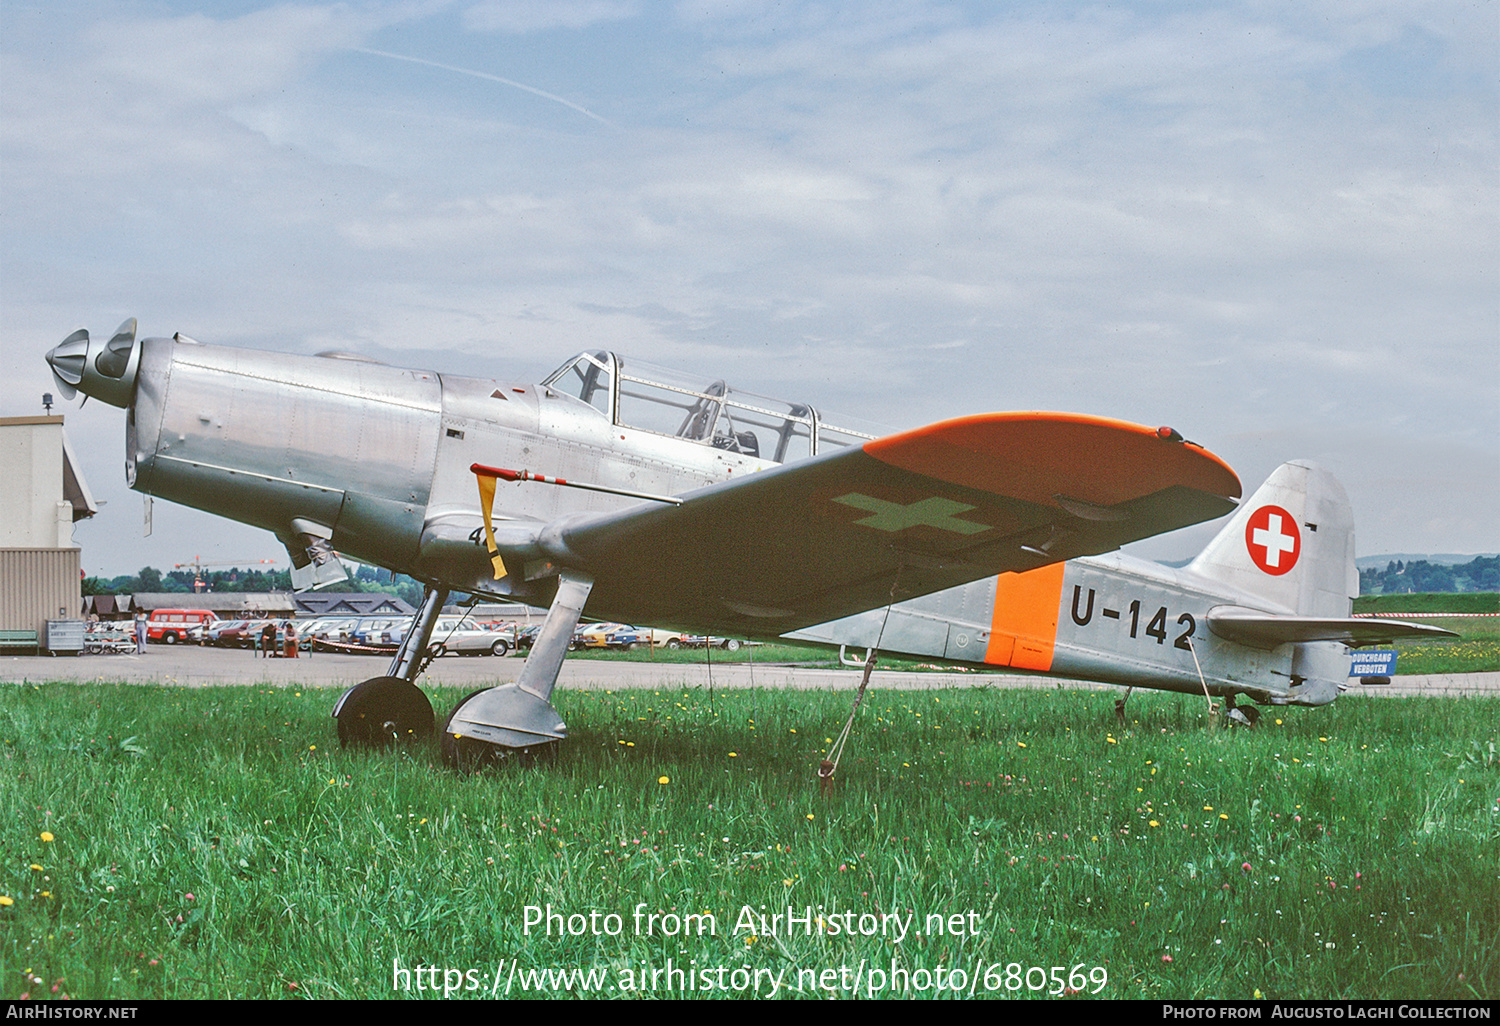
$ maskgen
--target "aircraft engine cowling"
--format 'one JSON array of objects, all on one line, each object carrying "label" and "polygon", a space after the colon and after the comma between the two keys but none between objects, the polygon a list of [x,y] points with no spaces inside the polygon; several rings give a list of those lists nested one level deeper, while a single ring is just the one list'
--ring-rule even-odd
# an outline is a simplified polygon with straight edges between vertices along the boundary
[{"label": "aircraft engine cowling", "polygon": [[57,385],[65,398],[72,399],[78,391],[120,408],[128,408],[133,401],[140,362],[140,348],[135,337],[137,324],[133,317],[123,322],[111,338],[103,342],[91,340],[87,329],[78,329],[45,355]]}]

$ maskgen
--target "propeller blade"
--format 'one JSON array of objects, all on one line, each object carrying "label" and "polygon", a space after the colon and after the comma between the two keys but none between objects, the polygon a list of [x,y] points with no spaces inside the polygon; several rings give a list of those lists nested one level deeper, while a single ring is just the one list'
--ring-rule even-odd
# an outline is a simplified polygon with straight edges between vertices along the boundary
[{"label": "propeller blade", "polygon": [[77,395],[77,385],[82,381],[89,344],[89,335],[87,329],[78,329],[47,353],[45,358],[52,371],[55,383],[65,399],[71,400]]},{"label": "propeller blade", "polygon": [[111,378],[121,378],[127,369],[136,334],[137,322],[135,318],[129,318],[121,324],[95,361],[95,367],[102,374]]}]

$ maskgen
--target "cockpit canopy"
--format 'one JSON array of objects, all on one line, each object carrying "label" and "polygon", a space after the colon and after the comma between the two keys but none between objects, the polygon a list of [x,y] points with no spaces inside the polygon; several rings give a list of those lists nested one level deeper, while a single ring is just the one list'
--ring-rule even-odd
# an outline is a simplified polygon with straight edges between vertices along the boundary
[{"label": "cockpit canopy", "polygon": [[611,351],[593,351],[580,354],[547,377],[542,385],[592,407],[616,425],[649,431],[781,463],[868,440],[876,436],[830,425],[811,406],[777,400],[730,388],[722,379],[704,385],[686,378],[681,372],[623,360]]}]

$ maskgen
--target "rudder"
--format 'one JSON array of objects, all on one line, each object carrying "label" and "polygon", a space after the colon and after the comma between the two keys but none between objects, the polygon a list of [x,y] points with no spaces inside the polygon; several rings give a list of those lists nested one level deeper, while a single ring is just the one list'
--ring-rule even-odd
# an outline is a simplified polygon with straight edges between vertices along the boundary
[{"label": "rudder", "polygon": [[1352,511],[1345,491],[1331,473],[1316,464],[1299,460],[1280,465],[1186,570],[1254,595],[1292,616],[1349,617],[1358,588]]}]

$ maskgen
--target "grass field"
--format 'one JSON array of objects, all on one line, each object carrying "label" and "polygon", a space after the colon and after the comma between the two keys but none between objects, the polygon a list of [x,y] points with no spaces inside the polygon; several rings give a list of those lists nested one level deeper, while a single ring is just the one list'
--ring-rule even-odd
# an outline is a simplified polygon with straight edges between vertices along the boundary
[{"label": "grass field", "polygon": [[[1115,725],[1110,697],[1071,691],[870,692],[830,795],[821,794],[813,772],[849,712],[850,694],[679,690],[558,693],[573,734],[553,755],[460,779],[428,749],[370,755],[337,749],[325,693],[250,687],[207,689],[53,684],[0,687],[0,997],[206,998],[579,995],[936,996],[1035,996],[1069,988],[1075,998],[1467,998],[1500,996],[1500,701],[1467,699],[1346,700],[1326,709],[1268,712],[1255,732],[1217,729],[1198,700],[1137,693],[1127,729]],[[792,933],[745,930],[761,910],[794,913]],[[713,935],[681,936],[687,914],[712,914]],[[526,932],[527,905],[560,917]],[[434,695],[441,712],[460,695]]]},{"label": "grass field", "polygon": [[[1401,675],[1416,675],[1500,671],[1500,617],[1472,615],[1500,613],[1500,593],[1457,593],[1368,596],[1356,599],[1355,613],[1377,613],[1385,615],[1424,614],[1416,622],[1444,628],[1458,634],[1459,638],[1400,642],[1394,646],[1398,654],[1397,672]],[[1463,614],[1449,617],[1429,615],[1437,613]]]}]

